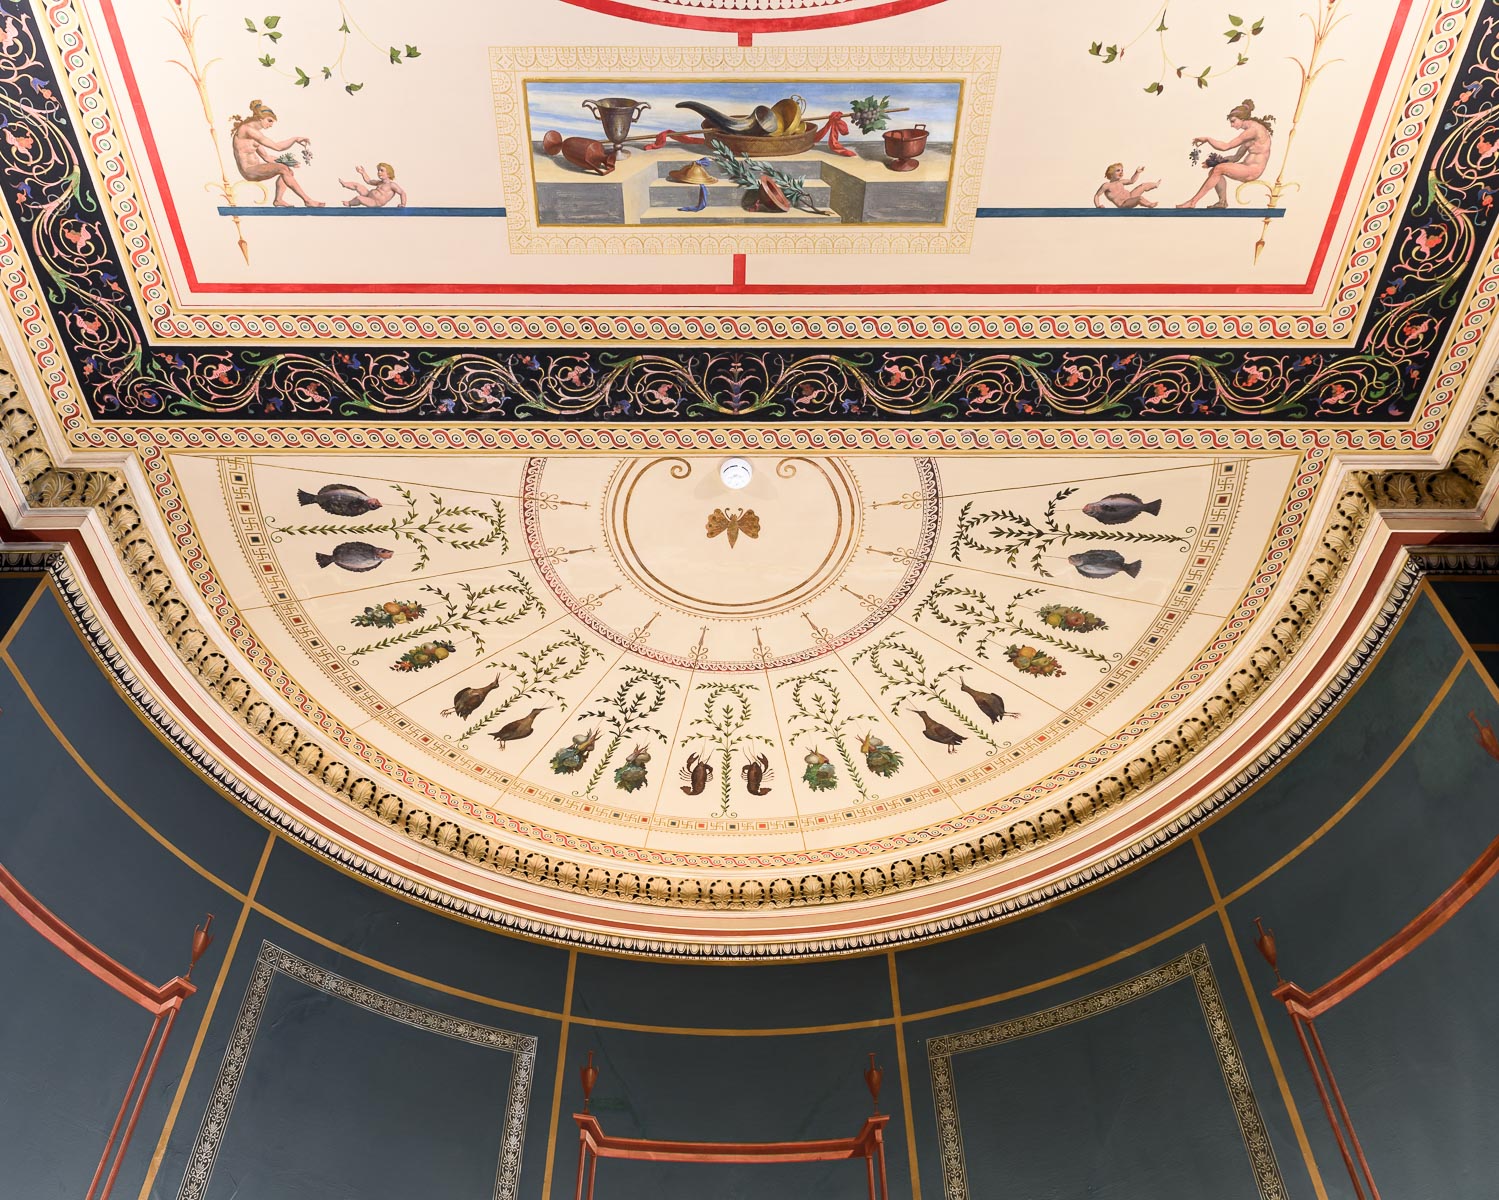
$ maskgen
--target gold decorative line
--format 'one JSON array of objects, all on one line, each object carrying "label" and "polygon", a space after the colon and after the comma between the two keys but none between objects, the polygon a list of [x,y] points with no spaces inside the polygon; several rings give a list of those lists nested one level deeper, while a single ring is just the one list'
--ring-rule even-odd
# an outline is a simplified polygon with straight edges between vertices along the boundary
[{"label": "gold decorative line", "polygon": [[1443,702],[1463,670],[1470,663],[1465,651],[1459,657],[1430,701],[1407,733],[1364,784],[1331,816],[1311,834],[1290,851],[1224,897],[1224,903],[1231,904],[1273,875],[1308,849],[1325,835],[1373,789],[1399,760]]},{"label": "gold decorative line", "polygon": [[148,823],[107,784],[82,756],[50,715],[7,650],[0,650],[0,658],[10,671],[36,713],[63,749],[94,785],[139,827],[174,856],[194,871],[237,900],[245,900],[245,894],[202,866],[173,844]]},{"label": "gold decorative line", "polygon": [[1470,648],[1476,652],[1485,653],[1499,652],[1499,643],[1470,643]]},{"label": "gold decorative line", "polygon": [[1191,839],[1232,954],[1240,980],[1252,1011],[1258,1032],[1291,1122],[1293,1131],[1318,1200],[1329,1200],[1297,1105],[1252,982],[1199,834],[1194,834]]},{"label": "gold decorative line", "polygon": [[[413,481],[408,478],[400,480],[370,472],[347,472],[313,467],[305,463],[296,466],[263,461],[257,456],[251,456],[250,461],[255,472],[274,469],[321,477],[349,478],[396,485],[412,485]],[[563,499],[558,496],[539,493],[531,494],[496,492],[472,488],[458,487],[445,483],[441,485],[418,484],[417,486],[443,486],[451,493],[517,500],[523,502],[534,502],[544,506],[550,505],[589,508],[589,503]]]},{"label": "gold decorative line", "polygon": [[1464,650],[1465,657],[1499,703],[1499,685],[1477,653],[1481,648],[1499,649],[1499,645],[1484,644],[1482,648],[1471,643],[1431,584],[1429,578],[1423,578],[1418,588],[1418,594],[1426,596],[1454,638]]},{"label": "gold decorative line", "polygon": [[[1024,583],[1037,583],[1036,576],[1025,576],[973,566],[959,561],[931,558],[922,559],[915,555],[869,547],[867,552],[888,557],[902,562],[921,561],[930,566],[941,568],[953,568]],[[1102,597],[1113,601],[1140,604],[1157,611],[1161,606],[1161,601],[1121,595],[1116,592],[1104,592],[1083,587],[1070,581],[1054,585],[1059,588],[1087,595]],[[1226,614],[1206,613],[1206,615],[1224,618]]]},{"label": "gold decorative line", "polygon": [[[502,1000],[456,987],[397,967],[354,950],[315,932],[266,906],[258,901],[254,901],[251,908],[283,928],[342,956],[392,976],[450,996],[489,1007],[555,1021],[561,1019],[562,1013]],[[311,853],[298,843],[288,843],[303,853]]]},{"label": "gold decorative line", "polygon": [[41,596],[48,592],[45,576],[21,576],[21,578],[34,578],[38,581],[32,592],[10,626],[0,638],[0,654],[4,654],[34,609]]},{"label": "gold decorative line", "polygon": [[[1062,707],[1033,691],[1022,682],[997,673],[994,662],[978,659],[956,645],[948,644],[935,637],[928,631],[907,620],[903,615],[896,613],[891,616],[900,624],[934,642],[950,653],[963,659],[986,673],[1002,680],[1002,685],[1007,689],[1017,689],[1043,706],[1063,716],[1067,715],[1069,710]],[[1092,728],[1087,719],[1078,716],[1077,722],[1080,727]],[[1098,736],[1108,738],[1108,734],[1101,730],[1093,729]]]},{"label": "gold decorative line", "polygon": [[1185,931],[1213,914],[1214,909],[1208,906],[1152,936],[1096,961],[1063,973],[997,993],[905,1015],[904,1020],[910,1023],[946,1016],[996,1004],[1052,988],[1090,974],[1100,969],[1131,958],[1148,949]]},{"label": "gold decorative line", "polygon": [[700,628],[700,636],[692,656],[692,664],[681,689],[682,702],[670,739],[665,748],[666,761],[659,775],[654,798],[642,840],[642,848],[649,848],[651,834],[655,831],[661,800],[673,777],[671,767],[675,759],[680,732],[691,699],[693,684],[699,665],[706,657],[706,639],[709,627],[705,625]]},{"label": "gold decorative line", "polygon": [[[951,803],[960,815],[964,810],[946,780],[924,759],[916,741],[918,735],[907,736],[888,706],[881,701],[852,669],[839,650],[834,649],[832,653],[835,660],[860,689],[877,712],[884,714],[885,723],[898,732],[915,759],[930,776],[933,784],[947,801]],[[907,788],[907,795],[912,795],[912,790]]]},{"label": "gold decorative line", "polygon": [[[795,826],[801,841],[803,850],[807,850],[806,827],[797,798],[791,762],[788,737],[782,736],[775,739],[781,751],[786,777],[785,785],[792,802]],[[772,681],[768,664],[769,653],[758,653],[763,668],[764,681],[772,716],[772,728],[778,730],[782,729],[775,699],[775,686]],[[760,629],[755,627],[757,652],[765,650],[760,640]]]},{"label": "gold decorative line", "polygon": [[833,1024],[767,1028],[685,1027],[644,1024],[578,1016],[571,1018],[573,1024],[597,1028],[634,1032],[702,1037],[758,1038],[820,1034],[889,1027],[894,1025],[894,1018],[886,1017]]},{"label": "gold decorative line", "polygon": [[911,1185],[912,1200],[921,1200],[921,1192],[908,1063],[900,998],[898,974],[895,951],[887,951],[888,972],[897,1052],[899,1080],[901,1090]]},{"label": "gold decorative line", "polygon": [[979,1028],[928,1039],[927,1050],[939,1135],[938,1142],[946,1200],[969,1200],[969,1191],[953,1062],[958,1055],[1035,1035],[1078,1022],[1128,1004],[1189,979],[1193,984],[1205,1030],[1210,1040],[1262,1200],[1285,1200],[1286,1194],[1274,1151],[1205,947],[1200,944],[1183,955],[1092,994],[1016,1018]]},{"label": "gold decorative line", "polygon": [[563,1009],[560,1017],[561,1023],[558,1042],[557,1061],[541,1196],[549,1200],[552,1194],[552,1183],[554,1171],[557,1134],[561,1112],[562,1095],[566,1068],[570,1025],[572,1021],[572,1009],[577,958],[577,950],[569,950],[568,956]]},{"label": "gold decorative line", "polygon": [[[1166,467],[1130,472],[1112,473],[1100,476],[1079,476],[1021,485],[1014,485],[954,493],[941,493],[937,498],[944,501],[977,496],[1056,487],[1090,482],[1109,481],[1124,478],[1181,471],[1211,469],[1217,465],[1215,460],[1182,466]],[[875,502],[868,507],[881,508],[907,504],[903,498],[902,500]],[[1261,457],[1298,457],[1285,452],[1276,451]]]},{"label": "gold decorative line", "polygon": [[269,833],[246,895],[210,994],[201,1016],[191,1049],[176,1087],[172,1102],[154,1150],[138,1200],[150,1200],[153,1185],[159,1171],[226,980],[234,963],[235,955],[276,840],[276,833]]}]

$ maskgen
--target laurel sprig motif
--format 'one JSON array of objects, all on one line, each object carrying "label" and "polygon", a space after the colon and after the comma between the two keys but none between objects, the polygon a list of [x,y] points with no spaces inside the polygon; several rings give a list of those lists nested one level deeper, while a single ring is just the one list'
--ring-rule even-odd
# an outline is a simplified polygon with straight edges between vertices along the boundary
[{"label": "laurel sprig motif", "polygon": [[616,752],[626,740],[646,734],[665,745],[669,736],[648,721],[665,707],[671,689],[680,689],[680,684],[672,678],[638,666],[630,666],[625,669],[624,677],[614,692],[595,701],[596,707],[580,714],[580,719],[601,721],[610,731],[611,738],[598,760],[584,792],[590,793],[594,791]]},{"label": "laurel sprig motif", "polygon": [[[408,629],[348,652],[351,662],[357,662],[360,657],[433,633],[463,633],[473,640],[475,653],[485,653],[484,628],[514,624],[533,611],[544,617],[546,609],[529,582],[516,571],[510,570],[510,582],[475,587],[466,581],[458,584],[459,599],[437,585],[423,585],[421,590],[437,598],[446,610],[423,625]],[[352,619],[355,626],[366,622],[370,609]],[[426,605],[409,606],[420,614],[426,611]]]},{"label": "laurel sprig motif", "polygon": [[[1038,628],[1026,624],[1018,612],[1022,602],[1042,593],[1045,589],[1037,587],[1017,592],[1001,611],[986,594],[975,588],[951,585],[952,574],[940,578],[913,612],[913,621],[918,622],[927,614],[942,624],[957,631],[956,640],[963,645],[971,635],[974,654],[981,659],[988,660],[991,643],[1002,638],[1022,635],[1031,641],[1040,641],[1100,663],[1106,671],[1115,660],[1104,654],[1048,631],[1052,627]],[[1103,622],[1094,617],[1091,629],[1103,627]],[[1043,614],[1049,609],[1061,610],[1063,606],[1051,605],[1039,610]]]},{"label": "laurel sprig motif", "polygon": [[749,189],[759,189],[761,176],[767,176],[777,184],[791,205],[819,215],[827,215],[827,210],[817,208],[808,197],[804,180],[768,163],[738,154],[719,142],[709,138],[710,156],[715,166],[734,183]]},{"label": "laurel sprig motif", "polygon": [[370,534],[383,533],[411,543],[419,551],[413,574],[429,566],[431,551],[428,542],[460,551],[484,549],[497,544],[501,552],[508,552],[509,546],[505,512],[499,500],[491,500],[489,509],[447,503],[437,493],[427,493],[433,510],[423,517],[420,513],[421,502],[413,491],[393,482],[392,487],[401,494],[407,505],[407,513],[386,521],[357,524],[277,525],[274,520],[268,521],[277,542],[282,536]]},{"label": "laurel sprig motif", "polygon": [[719,760],[720,809],[712,815],[731,817],[738,815],[731,810],[734,752],[756,745],[774,745],[770,737],[746,731],[754,715],[753,696],[760,690],[753,684],[716,682],[699,684],[696,690],[706,692],[702,715],[688,722],[689,733],[678,743],[683,748],[695,743],[706,745],[707,752],[718,754]]},{"label": "laurel sprig motif", "polygon": [[877,643],[862,650],[853,657],[855,662],[867,658],[871,670],[884,681],[879,688],[881,695],[891,694],[890,713],[897,715],[913,701],[922,700],[939,705],[994,750],[1001,749],[994,739],[948,699],[944,689],[944,682],[962,671],[960,663],[934,672],[929,668],[923,655],[896,635],[887,635]]},{"label": "laurel sprig motif", "polygon": [[575,631],[568,631],[560,638],[536,650],[522,650],[497,665],[510,681],[511,689],[506,696],[462,732],[456,739],[460,744],[480,732],[492,721],[514,705],[526,700],[549,699],[564,713],[569,706],[560,686],[583,672],[594,658],[602,656],[602,652],[586,641]]},{"label": "laurel sprig motif", "polygon": [[964,549],[1004,557],[1008,566],[1017,568],[1022,552],[1030,551],[1029,567],[1041,577],[1052,578],[1052,572],[1045,568],[1042,561],[1048,552],[1071,541],[1096,541],[1139,544],[1189,544],[1189,538],[1179,534],[1138,532],[1116,529],[1078,529],[1057,519],[1057,509],[1061,502],[1076,493],[1079,487],[1061,489],[1047,504],[1039,521],[1013,510],[1001,509],[974,513],[975,502],[970,500],[962,507],[949,549],[954,560],[961,562]]},{"label": "laurel sprig motif", "polygon": [[[790,741],[794,746],[804,739],[817,736],[835,749],[852,784],[862,797],[869,799],[868,790],[847,743],[847,738],[857,724],[871,724],[879,719],[871,714],[842,712],[842,694],[827,669],[781,680],[776,688],[789,687],[792,709],[788,719]],[[814,791],[836,788],[836,776],[831,770],[823,771],[822,764],[810,760],[804,779]]]}]

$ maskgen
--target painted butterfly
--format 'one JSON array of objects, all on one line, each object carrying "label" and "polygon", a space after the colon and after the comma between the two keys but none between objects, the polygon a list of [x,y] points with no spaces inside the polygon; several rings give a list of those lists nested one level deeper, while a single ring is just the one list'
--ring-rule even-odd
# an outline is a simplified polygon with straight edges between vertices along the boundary
[{"label": "painted butterfly", "polygon": [[720,508],[714,510],[707,519],[706,526],[707,537],[711,538],[726,533],[729,546],[734,548],[741,533],[750,538],[758,539],[760,532],[760,520],[753,510],[741,510],[731,513]]}]

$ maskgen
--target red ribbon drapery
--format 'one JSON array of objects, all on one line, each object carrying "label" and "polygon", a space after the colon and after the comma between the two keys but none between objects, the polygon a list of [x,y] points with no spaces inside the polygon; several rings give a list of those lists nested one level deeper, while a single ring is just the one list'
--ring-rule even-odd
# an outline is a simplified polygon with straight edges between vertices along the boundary
[{"label": "red ribbon drapery", "polygon": [[[856,152],[841,145],[838,139],[849,132],[849,126],[840,111],[834,111],[814,140],[814,144],[826,138],[830,152],[847,157],[856,157]],[[683,131],[663,130],[651,141],[640,147],[648,151],[663,148],[671,141],[681,144],[699,146],[706,145],[708,131],[694,133]]]}]

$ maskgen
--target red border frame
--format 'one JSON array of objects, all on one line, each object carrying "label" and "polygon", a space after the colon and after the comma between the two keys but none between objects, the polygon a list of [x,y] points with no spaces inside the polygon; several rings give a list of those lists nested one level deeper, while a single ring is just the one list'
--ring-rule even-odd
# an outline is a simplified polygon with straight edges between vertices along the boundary
[{"label": "red border frame", "polygon": [[[733,281],[725,284],[597,284],[251,283],[201,280],[196,273],[116,14],[116,0],[100,0],[100,6],[189,289],[235,295],[598,295],[783,296],[806,295],[851,296],[886,295],[1311,295],[1323,268],[1339,216],[1345,204],[1413,0],[1399,1],[1319,242],[1305,281],[1298,284],[1067,284],[864,284],[846,285],[746,283],[743,255],[733,255]],[[865,14],[878,11],[882,17],[926,7],[941,0],[894,0],[888,5],[845,13],[841,21],[826,13],[823,24],[782,24],[778,29],[817,28],[876,19]],[[639,21],[646,19],[617,0],[564,0],[589,10]],[[651,23],[752,34],[750,23],[726,18],[701,18],[728,22],[723,27],[662,20]],[[788,18],[807,22],[818,18]]]},{"label": "red border frame", "polygon": [[885,3],[852,10],[842,10],[792,17],[723,17],[701,16],[686,12],[671,13],[639,8],[619,0],[564,0],[564,2],[605,15],[642,23],[697,30],[738,33],[741,45],[749,44],[745,37],[758,33],[773,33],[846,26],[890,17],[936,5],[944,0],[889,0]]}]

